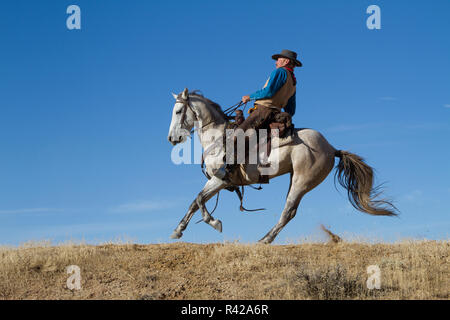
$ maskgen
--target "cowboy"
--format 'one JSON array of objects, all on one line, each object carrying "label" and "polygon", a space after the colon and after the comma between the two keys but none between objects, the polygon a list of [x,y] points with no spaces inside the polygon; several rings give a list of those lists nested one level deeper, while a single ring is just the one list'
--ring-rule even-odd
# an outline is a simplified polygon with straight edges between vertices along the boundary
[{"label": "cowboy", "polygon": [[[272,59],[276,60],[276,68],[272,73],[262,89],[250,95],[242,96],[242,102],[246,103],[251,100],[255,100],[253,108],[249,110],[250,114],[248,118],[236,128],[245,131],[251,128],[256,130],[264,128],[267,129],[275,114],[279,113],[283,109],[292,116],[295,114],[296,104],[296,79],[293,71],[295,67],[301,67],[302,63],[297,58],[297,52],[283,49],[281,53],[273,55]],[[215,175],[220,178],[224,178],[227,172],[232,170],[233,166],[225,165],[218,170]],[[236,145],[236,136],[235,138],[235,147]]]},{"label": "cowboy", "polygon": [[302,63],[297,60],[297,53],[289,50],[282,50],[281,54],[276,54],[271,57],[276,61],[276,68],[271,74],[269,78],[266,82],[263,88],[250,95],[242,96],[242,102],[244,103],[255,100],[250,116],[238,127],[244,130],[251,128],[258,129],[267,125],[275,113],[280,112],[282,108],[292,116],[295,114],[296,104],[296,79],[293,70],[296,67],[301,67]]}]

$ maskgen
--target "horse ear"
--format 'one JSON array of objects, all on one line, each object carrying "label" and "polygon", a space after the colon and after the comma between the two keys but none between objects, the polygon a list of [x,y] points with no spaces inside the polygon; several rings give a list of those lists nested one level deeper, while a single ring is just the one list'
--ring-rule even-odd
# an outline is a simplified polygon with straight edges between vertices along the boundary
[{"label": "horse ear", "polygon": [[175,100],[177,100],[177,98],[178,96],[172,92],[171,93]]},{"label": "horse ear", "polygon": [[186,87],[182,93],[182,97],[183,99],[187,99],[188,97],[188,90]]}]

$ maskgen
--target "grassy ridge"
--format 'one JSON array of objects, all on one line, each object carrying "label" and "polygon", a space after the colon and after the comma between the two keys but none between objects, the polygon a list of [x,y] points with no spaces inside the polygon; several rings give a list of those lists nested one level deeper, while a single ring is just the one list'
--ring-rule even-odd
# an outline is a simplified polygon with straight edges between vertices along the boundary
[{"label": "grassy ridge", "polygon": [[[86,245],[67,245],[42,247],[0,248],[0,299],[448,299],[450,286],[449,263],[450,241],[412,241],[393,244],[339,243],[335,244],[310,243],[294,245],[267,245],[224,243],[202,245],[186,243],[143,245],[130,244]],[[368,265],[378,265],[381,272],[381,290],[368,290],[366,286]],[[65,271],[68,265],[78,265],[81,270],[81,290],[69,290],[66,283],[69,276]]]}]

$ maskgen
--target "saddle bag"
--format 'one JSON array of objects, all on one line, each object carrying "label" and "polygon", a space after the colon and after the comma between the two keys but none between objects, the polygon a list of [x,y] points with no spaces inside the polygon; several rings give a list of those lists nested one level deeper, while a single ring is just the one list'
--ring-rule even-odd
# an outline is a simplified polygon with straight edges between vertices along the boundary
[{"label": "saddle bag", "polygon": [[279,137],[285,137],[290,133],[293,126],[292,122],[292,118],[290,114],[286,112],[281,112],[276,114],[275,114],[272,121],[269,125],[270,129],[278,129],[279,131]]}]

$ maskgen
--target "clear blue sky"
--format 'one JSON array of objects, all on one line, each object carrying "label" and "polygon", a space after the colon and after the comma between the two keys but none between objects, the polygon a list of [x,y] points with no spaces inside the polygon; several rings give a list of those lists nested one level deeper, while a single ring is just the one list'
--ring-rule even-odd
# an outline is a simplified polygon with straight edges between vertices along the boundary
[{"label": "clear blue sky", "polygon": [[[276,239],[277,244],[320,235],[318,226],[322,223],[338,234],[393,241],[403,238],[448,239],[450,206],[450,2],[446,0],[424,1],[232,1],[41,1],[7,0],[0,5],[0,244],[19,244],[26,241],[48,239],[56,242],[68,240],[107,241],[122,237],[141,243],[170,242],[169,236],[206,180],[197,165],[174,165],[170,160],[171,146],[166,140],[174,101],[170,92],[178,93],[184,88],[197,89],[226,108],[261,87],[274,67],[271,55],[286,48],[297,51],[305,67],[297,69],[297,111],[293,122],[299,127],[313,128],[323,133],[333,146],[361,155],[375,168],[379,182],[386,182],[386,191],[401,211],[400,218],[374,217],[358,212],[350,206],[344,189],[333,185],[333,171],[325,182],[305,196],[295,217]],[[266,207],[267,211],[260,213],[241,213],[236,195],[223,191],[215,215],[223,221],[222,235],[204,223],[195,224],[200,215],[195,216],[182,241],[211,242],[227,240],[257,241],[276,223],[283,207],[289,180],[286,176],[275,179],[261,191],[247,189],[245,205],[249,208]],[[82,30],[66,29],[66,7],[75,3],[81,7]],[[366,8],[373,3],[381,7],[381,30],[368,30]]]}]

